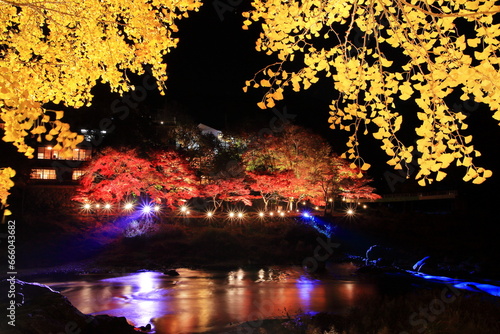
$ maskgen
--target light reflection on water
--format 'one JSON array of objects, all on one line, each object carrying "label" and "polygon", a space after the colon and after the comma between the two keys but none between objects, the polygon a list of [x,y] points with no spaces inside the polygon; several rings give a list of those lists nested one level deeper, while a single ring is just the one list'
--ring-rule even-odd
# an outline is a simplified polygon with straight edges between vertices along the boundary
[{"label": "light reflection on water", "polygon": [[104,314],[115,316],[124,316],[135,325],[142,326],[152,321],[156,329],[156,333],[191,333],[222,329],[227,325],[236,323],[305,312],[344,312],[365,297],[377,294],[376,284],[354,280],[351,274],[353,269],[340,264],[334,274],[317,279],[310,276],[300,268],[274,268],[249,271],[241,269],[228,272],[178,269],[180,276],[170,277],[158,272],[142,272],[104,278],[91,275],[83,276],[81,281],[46,284],[60,291],[83,313]]}]

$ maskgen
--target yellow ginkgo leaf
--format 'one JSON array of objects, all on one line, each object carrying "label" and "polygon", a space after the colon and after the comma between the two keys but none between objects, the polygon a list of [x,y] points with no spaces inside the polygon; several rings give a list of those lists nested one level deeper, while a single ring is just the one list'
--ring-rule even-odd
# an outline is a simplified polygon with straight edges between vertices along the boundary
[{"label": "yellow ginkgo leaf", "polygon": [[487,178],[481,177],[477,176],[479,177],[475,177],[473,181],[474,184],[479,184],[483,183],[486,179]]},{"label": "yellow ginkgo leaf", "polygon": [[270,84],[269,80],[264,79],[260,81],[260,85],[263,87],[271,87],[271,82]]},{"label": "yellow ginkgo leaf", "polygon": [[444,179],[446,176],[448,174],[442,171],[438,171],[436,178],[436,181],[440,181]]},{"label": "yellow ginkgo leaf", "polygon": [[365,162],[361,167],[361,170],[365,170],[364,171],[368,170],[371,166],[370,164]]}]

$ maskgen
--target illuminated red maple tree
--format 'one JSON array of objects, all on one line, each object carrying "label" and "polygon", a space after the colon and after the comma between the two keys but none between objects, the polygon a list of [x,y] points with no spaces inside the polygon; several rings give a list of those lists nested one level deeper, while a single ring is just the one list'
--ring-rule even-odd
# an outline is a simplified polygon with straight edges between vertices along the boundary
[{"label": "illuminated red maple tree", "polygon": [[172,207],[173,206],[178,205],[190,199],[199,195],[198,182],[194,172],[186,160],[174,151],[162,151],[152,154],[152,163],[156,170],[160,176],[154,186],[158,193],[157,198],[164,199],[167,205]]},{"label": "illuminated red maple tree", "polygon": [[274,198],[277,198],[281,196],[285,196],[288,191],[293,180],[295,180],[293,172],[289,171],[285,171],[283,172],[266,173],[258,172],[249,172],[247,173],[251,180],[251,186],[250,186],[252,190],[259,193],[264,203],[264,210],[267,211],[269,202]]},{"label": "illuminated red maple tree", "polygon": [[145,197],[152,201],[159,203],[164,201],[167,206],[172,207],[186,200],[198,195],[197,183],[194,174],[189,167],[186,161],[175,152],[155,152],[149,155],[151,158],[141,158],[135,149],[104,149],[84,170],[84,174],[80,181],[80,187],[74,200],[81,201],[101,201],[111,203],[117,203],[132,198]]},{"label": "illuminated red maple tree", "polygon": [[372,180],[367,179],[357,168],[351,168],[348,161],[334,154],[329,144],[320,136],[304,128],[294,125],[288,125],[279,133],[252,138],[247,150],[242,157],[248,174],[254,181],[252,185],[253,190],[260,193],[266,209],[271,198],[278,198],[287,203],[288,210],[293,210],[295,204],[303,200],[308,200],[315,205],[322,206],[330,203],[332,211],[336,196],[342,196],[349,198],[364,198],[375,199],[380,197],[373,193],[374,189],[367,184]]},{"label": "illuminated red maple tree", "polygon": [[127,149],[105,149],[95,158],[90,162],[84,170],[84,174],[80,180],[80,187],[78,190],[78,195],[73,199],[81,201],[103,201],[113,203],[119,202],[131,196],[141,196],[141,194],[150,194],[152,198],[157,191],[150,184],[149,180],[157,178],[157,173],[149,161],[139,157],[135,150]]},{"label": "illuminated red maple tree", "polygon": [[210,183],[202,186],[201,189],[201,195],[211,199],[214,207],[214,211],[218,210],[222,206],[224,202],[242,202],[248,206],[252,205],[250,190],[245,179],[241,177],[236,177],[232,178],[216,178],[210,181]]},{"label": "illuminated red maple tree", "polygon": [[322,205],[326,205],[327,201],[329,202],[331,211],[333,211],[336,198],[341,197],[352,199],[369,199],[374,200],[380,198],[379,194],[374,193],[375,188],[368,185],[373,180],[366,177],[359,168],[352,168],[347,160],[343,159],[335,155],[329,157],[318,162],[316,171],[311,174],[309,179],[311,188],[317,189],[315,201],[320,201]]},{"label": "illuminated red maple tree", "polygon": [[349,199],[365,199],[374,200],[379,199],[382,197],[374,192],[376,189],[368,184],[373,181],[373,180],[364,176],[360,178],[361,177],[356,176],[360,173],[359,169],[354,169],[351,173],[347,172],[345,176],[340,183],[339,188],[339,196]]}]

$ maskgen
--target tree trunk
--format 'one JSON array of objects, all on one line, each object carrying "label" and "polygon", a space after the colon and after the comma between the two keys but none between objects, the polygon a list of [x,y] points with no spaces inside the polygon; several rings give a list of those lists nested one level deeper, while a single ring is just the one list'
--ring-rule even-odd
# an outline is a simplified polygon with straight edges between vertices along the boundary
[{"label": "tree trunk", "polygon": [[269,199],[268,201],[265,196],[266,195],[263,195],[261,194],[264,204],[264,211],[266,212],[268,208]]}]

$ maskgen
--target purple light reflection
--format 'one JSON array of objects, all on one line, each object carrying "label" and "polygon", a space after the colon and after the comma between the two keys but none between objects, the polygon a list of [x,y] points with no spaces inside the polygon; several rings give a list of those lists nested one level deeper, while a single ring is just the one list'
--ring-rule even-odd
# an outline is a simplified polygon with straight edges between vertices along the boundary
[{"label": "purple light reflection", "polygon": [[[84,313],[105,314],[125,317],[137,327],[152,323],[157,334],[166,333],[189,333],[220,330],[229,324],[299,313],[327,311],[342,312],[347,310],[365,297],[376,294],[377,289],[375,285],[350,280],[326,279],[317,280],[310,277],[300,267],[294,268],[267,268],[258,270],[206,271],[178,268],[179,276],[171,277],[158,272],[140,272],[102,279],[98,277],[91,282],[91,275],[87,276],[85,282],[64,283],[66,289],[61,292],[79,309]],[[345,268],[339,268],[337,275],[344,277]]]}]

